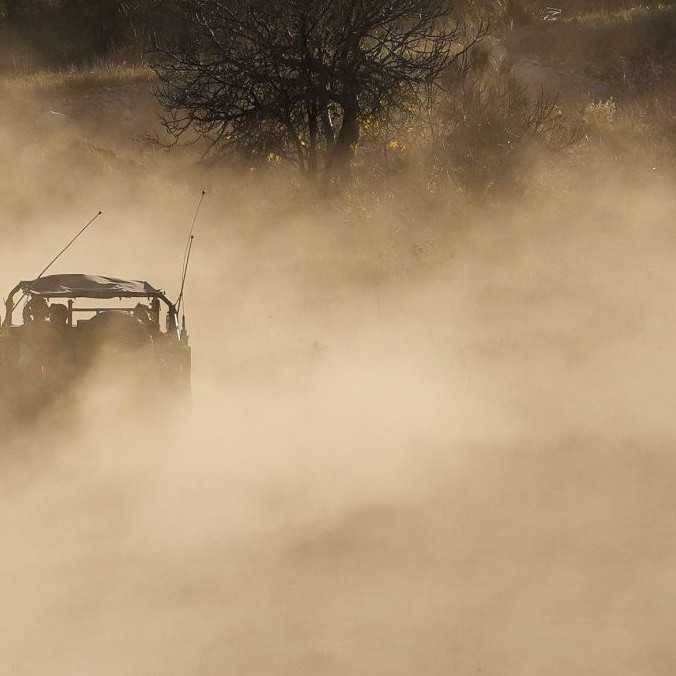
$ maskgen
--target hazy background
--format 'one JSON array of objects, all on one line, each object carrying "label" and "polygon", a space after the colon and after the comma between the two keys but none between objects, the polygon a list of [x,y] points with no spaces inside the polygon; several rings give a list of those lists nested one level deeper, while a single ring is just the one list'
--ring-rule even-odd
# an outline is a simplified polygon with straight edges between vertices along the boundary
[{"label": "hazy background", "polygon": [[[36,273],[99,208],[106,215],[54,270],[145,278],[176,296],[184,239],[202,185],[209,190],[198,225],[187,305],[194,355],[194,395],[191,407],[143,400],[106,372],[83,389],[70,411],[40,416],[1,445],[0,672],[10,674],[98,675],[341,674],[657,675],[674,673],[675,534],[673,385],[676,366],[671,347],[676,337],[673,167],[652,162],[647,144],[625,134],[626,147],[591,141],[554,167],[538,152],[523,171],[526,192],[479,201],[458,190],[451,199],[426,201],[405,177],[388,185],[395,198],[365,191],[327,204],[282,172],[264,176],[197,166],[189,156],[164,154],[134,138],[156,123],[145,74],[101,83],[99,73],[84,87],[58,75],[7,76],[0,116],[0,159],[8,169],[1,185],[2,281],[6,289]],[[133,116],[104,124],[108,98]],[[602,109],[607,138],[618,139],[617,119]]]}]

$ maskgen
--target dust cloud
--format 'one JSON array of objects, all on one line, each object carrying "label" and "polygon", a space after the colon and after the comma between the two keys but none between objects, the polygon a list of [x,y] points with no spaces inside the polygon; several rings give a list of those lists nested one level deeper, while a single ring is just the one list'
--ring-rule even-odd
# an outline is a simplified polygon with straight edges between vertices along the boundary
[{"label": "dust cloud", "polygon": [[3,187],[3,284],[32,276],[72,233],[101,207],[106,218],[59,264],[58,270],[147,278],[174,296],[185,234],[201,184],[208,182],[187,303],[194,355],[194,391],[191,406],[146,400],[106,374],[79,393],[68,410],[43,414],[2,443],[1,673],[70,675],[371,674],[669,674],[673,672],[674,511],[673,341],[676,336],[673,191],[667,180],[647,186],[584,176],[569,193],[546,205],[526,200],[510,207],[433,212],[410,226],[383,208],[359,224],[333,209],[240,176],[213,174],[188,176],[159,157],[127,169],[84,146],[72,151],[77,130],[55,129],[31,138],[4,127],[1,148],[13,170]]}]

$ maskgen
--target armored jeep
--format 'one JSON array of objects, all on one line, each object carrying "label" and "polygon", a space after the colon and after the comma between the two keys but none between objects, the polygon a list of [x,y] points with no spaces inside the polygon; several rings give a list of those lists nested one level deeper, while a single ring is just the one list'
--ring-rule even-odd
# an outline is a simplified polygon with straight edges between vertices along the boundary
[{"label": "armored jeep", "polygon": [[59,274],[18,283],[10,292],[5,303],[5,315],[0,332],[0,390],[4,410],[22,410],[59,396],[94,366],[105,363],[115,369],[129,368],[145,380],[177,392],[189,392],[191,373],[191,349],[184,319],[179,328],[177,307],[162,292],[144,281],[131,281],[101,276],[78,274]]}]

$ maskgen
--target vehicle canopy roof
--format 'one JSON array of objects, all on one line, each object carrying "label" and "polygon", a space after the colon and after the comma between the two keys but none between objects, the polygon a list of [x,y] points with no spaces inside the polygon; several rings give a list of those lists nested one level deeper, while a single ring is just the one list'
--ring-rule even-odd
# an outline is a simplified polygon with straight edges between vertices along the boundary
[{"label": "vehicle canopy roof", "polygon": [[164,300],[163,292],[154,288],[147,281],[127,280],[103,276],[79,274],[60,274],[40,278],[32,281],[21,281],[18,289],[27,294],[49,298],[86,298],[105,299],[147,297],[157,297]]}]

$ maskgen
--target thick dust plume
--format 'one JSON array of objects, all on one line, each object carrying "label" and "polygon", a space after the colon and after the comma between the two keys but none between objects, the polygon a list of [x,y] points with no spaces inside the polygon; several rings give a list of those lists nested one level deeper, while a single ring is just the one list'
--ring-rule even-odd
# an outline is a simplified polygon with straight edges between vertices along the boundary
[{"label": "thick dust plume", "polygon": [[[71,410],[37,416],[2,447],[1,590],[4,623],[0,638],[3,674],[197,676],[217,674],[482,674],[486,675],[673,674],[675,518],[672,396],[676,331],[673,213],[676,201],[669,186],[580,180],[572,193],[546,206],[526,201],[500,210],[442,210],[405,226],[390,213],[374,212],[367,223],[351,222],[338,209],[300,203],[278,189],[215,173],[199,226],[187,305],[194,355],[194,394],[190,407],[143,399],[106,375],[79,392]],[[49,132],[50,143],[31,145],[4,129],[1,151],[16,170],[5,186],[3,284],[33,276],[76,228],[101,207],[106,217],[54,270],[147,278],[174,296],[186,231],[203,177],[173,173],[158,159],[156,170],[120,169],[117,158],[92,173],[88,146],[61,158],[73,129]]]}]

